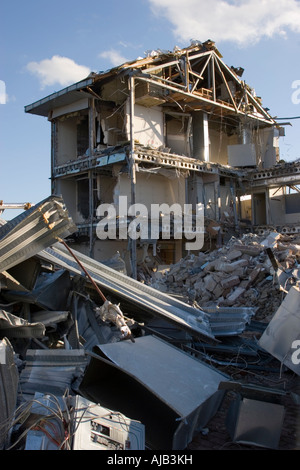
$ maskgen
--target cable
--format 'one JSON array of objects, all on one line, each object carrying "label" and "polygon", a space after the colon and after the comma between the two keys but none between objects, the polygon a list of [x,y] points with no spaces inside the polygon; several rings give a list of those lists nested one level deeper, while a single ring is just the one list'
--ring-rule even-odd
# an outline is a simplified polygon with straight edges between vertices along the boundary
[{"label": "cable", "polygon": [[300,116],[295,116],[297,117],[291,117],[277,118],[279,117],[275,118],[273,119],[280,120],[289,120],[300,119]]}]

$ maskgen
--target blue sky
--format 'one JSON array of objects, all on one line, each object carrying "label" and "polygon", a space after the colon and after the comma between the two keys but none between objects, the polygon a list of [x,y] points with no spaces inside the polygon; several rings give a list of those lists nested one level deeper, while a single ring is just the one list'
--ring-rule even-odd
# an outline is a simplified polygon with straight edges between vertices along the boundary
[{"label": "blue sky", "polygon": [[[300,0],[173,0],[91,0],[87,3],[76,0],[53,0],[49,2],[42,0],[11,0],[2,2],[0,21],[0,199],[7,203],[29,202],[36,203],[50,195],[50,124],[46,118],[25,114],[24,107],[87,76],[90,71],[98,72],[145,55],[146,51],[157,49],[172,51],[175,46],[184,47],[190,45],[190,39],[196,39],[203,42],[209,39],[214,40],[227,65],[245,68],[243,78],[262,98],[264,107],[268,107],[272,116],[287,118],[300,116]],[[293,126],[285,126],[286,135],[280,142],[281,159],[292,162],[300,157],[300,119],[289,120]],[[18,211],[4,211],[3,218],[9,219],[17,215]]]}]

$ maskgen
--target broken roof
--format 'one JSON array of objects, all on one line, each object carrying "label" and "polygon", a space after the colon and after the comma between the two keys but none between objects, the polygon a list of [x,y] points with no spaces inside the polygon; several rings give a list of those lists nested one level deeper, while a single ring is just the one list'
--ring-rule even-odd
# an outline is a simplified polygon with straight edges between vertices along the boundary
[{"label": "broken roof", "polygon": [[[69,104],[87,97],[95,97],[102,100],[109,101],[108,97],[103,92],[103,85],[114,79],[132,75],[137,82],[136,95],[139,99],[139,103],[148,106],[160,104],[166,107],[179,106],[183,112],[197,111],[201,110],[221,116],[235,116],[251,118],[264,125],[276,125],[275,121],[262,105],[261,100],[249,86],[240,78],[243,72],[242,68],[229,67],[223,62],[222,57],[214,42],[209,40],[204,43],[194,42],[188,47],[181,49],[176,47],[172,52],[158,50],[149,52],[147,57],[124,63],[105,72],[92,73],[85,79],[25,107],[25,112],[51,117],[51,111],[55,108]],[[145,83],[156,90],[151,102],[142,102],[139,92]],[[118,99],[114,93],[113,100],[126,100],[126,94],[122,93]],[[224,94],[219,94],[222,87]]]}]

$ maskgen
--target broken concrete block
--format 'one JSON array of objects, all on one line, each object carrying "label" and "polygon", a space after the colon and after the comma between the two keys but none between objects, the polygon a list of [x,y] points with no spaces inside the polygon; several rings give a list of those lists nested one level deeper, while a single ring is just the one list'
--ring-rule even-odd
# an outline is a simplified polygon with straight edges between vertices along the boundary
[{"label": "broken concrete block", "polygon": [[206,263],[203,270],[207,273],[207,272],[214,271],[215,269],[215,265],[217,264],[218,260],[216,259],[210,262]]},{"label": "broken concrete block", "polygon": [[218,283],[214,289],[213,292],[213,296],[214,294],[215,298],[219,298],[223,293],[224,290],[220,284]]},{"label": "broken concrete block", "polygon": [[232,261],[238,258],[242,255],[242,252],[240,250],[234,249],[230,251],[226,256],[226,258],[230,261]]},{"label": "broken concrete block", "polygon": [[261,242],[261,245],[265,247],[274,247],[280,238],[281,236],[281,234],[276,232],[271,232],[266,238],[266,239]]},{"label": "broken concrete block", "polygon": [[194,287],[195,291],[200,292],[205,290],[205,286],[203,281],[199,281],[199,282],[194,283]]},{"label": "broken concrete block", "polygon": [[227,273],[231,273],[237,270],[237,269],[248,265],[248,261],[244,259],[240,259],[242,260],[238,260],[232,263],[224,263],[221,265],[219,270],[220,270]]},{"label": "broken concrete block", "polygon": [[226,304],[230,305],[234,305],[243,294],[244,294],[245,290],[245,289],[241,287],[237,287],[227,298],[226,300]]},{"label": "broken concrete block", "polygon": [[257,245],[243,245],[237,244],[236,243],[235,248],[239,250],[243,253],[247,254],[254,257],[259,255],[264,248],[264,247]]},{"label": "broken concrete block", "polygon": [[222,289],[231,288],[239,284],[240,283],[240,279],[239,277],[234,275],[235,276],[232,276],[228,277],[221,281],[221,286],[224,288]]},{"label": "broken concrete block", "polygon": [[212,275],[207,275],[204,279],[205,288],[212,293],[216,286],[216,284],[217,284]]}]

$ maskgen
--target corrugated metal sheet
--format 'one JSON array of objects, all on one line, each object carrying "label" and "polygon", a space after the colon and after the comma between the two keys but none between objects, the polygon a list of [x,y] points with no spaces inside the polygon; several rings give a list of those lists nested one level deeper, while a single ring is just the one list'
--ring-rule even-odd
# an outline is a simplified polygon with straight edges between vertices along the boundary
[{"label": "corrugated metal sheet", "polygon": [[5,271],[19,263],[33,256],[40,251],[49,246],[57,241],[57,237],[64,238],[78,230],[69,215],[62,198],[57,196],[50,196],[0,227],[0,272]]},{"label": "corrugated metal sheet", "polygon": [[216,336],[226,336],[237,335],[241,333],[245,330],[247,324],[250,323],[252,316],[254,316],[256,309],[249,307],[204,307],[203,309],[209,316],[210,325],[213,333]]},{"label": "corrugated metal sheet", "polygon": [[83,349],[77,350],[66,350],[62,349],[40,350],[27,350],[25,361],[26,365],[20,375],[20,388],[23,398],[27,397],[31,398],[36,392],[47,393],[52,393],[56,395],[64,395],[65,391],[76,387],[76,381],[83,373],[88,361],[88,359]]},{"label": "corrugated metal sheet", "polygon": [[[180,301],[151,287],[141,283],[94,260],[74,250],[72,250],[80,262],[89,273],[93,280],[102,288],[108,291],[113,295],[125,300],[129,303],[139,307],[142,312],[149,312],[155,316],[159,316],[168,321],[175,323],[179,328],[184,329],[199,337],[204,337],[208,341],[217,342],[211,330],[208,317],[204,312]],[[60,243],[56,243],[52,248],[48,248],[40,252],[38,256],[51,263],[69,270],[74,273],[85,276],[72,256],[65,247]]]}]

